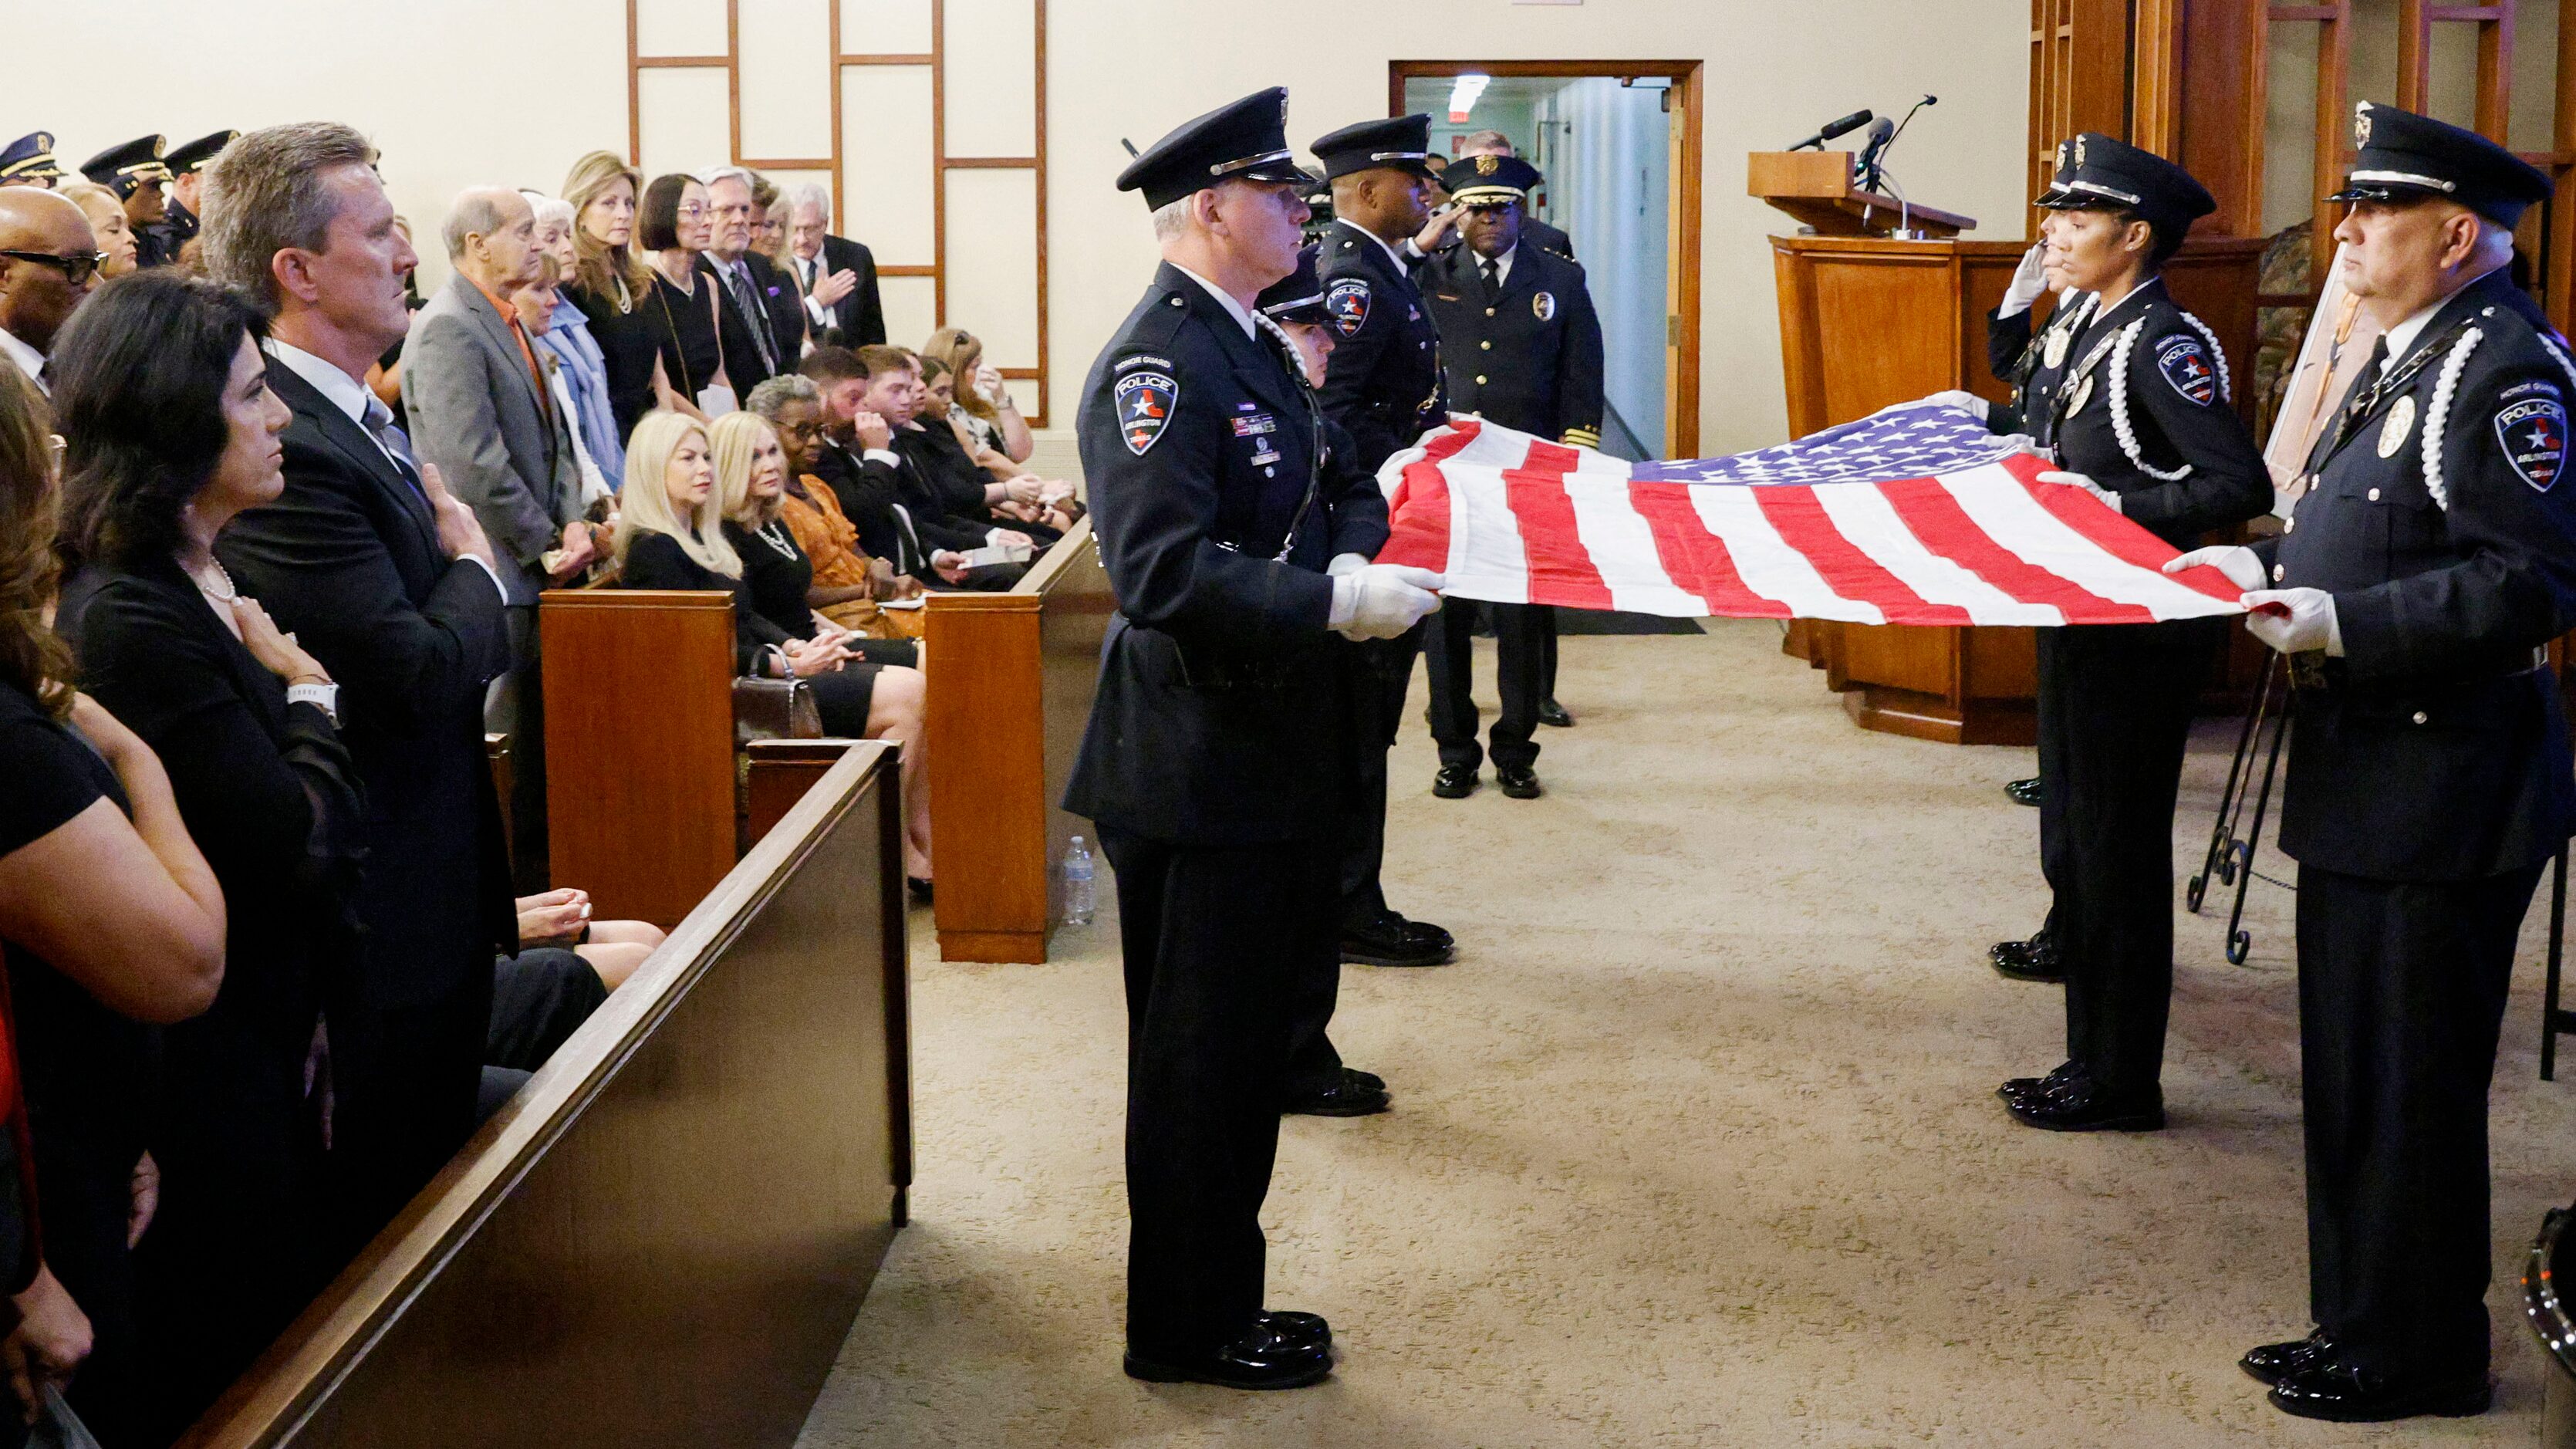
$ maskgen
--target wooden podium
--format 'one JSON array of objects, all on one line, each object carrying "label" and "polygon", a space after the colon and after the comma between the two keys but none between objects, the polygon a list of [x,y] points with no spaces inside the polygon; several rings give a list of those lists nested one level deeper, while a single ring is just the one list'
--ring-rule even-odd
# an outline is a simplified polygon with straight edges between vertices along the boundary
[{"label": "wooden podium", "polygon": [[[1900,203],[1852,186],[1846,152],[1752,153],[1748,192],[1804,223],[1815,234],[1773,237],[1789,429],[1795,438],[1945,389],[1963,389],[2001,403],[2010,393],[1987,369],[1986,317],[1999,303],[2028,242],[1957,239],[1976,220],[1918,205],[1901,214],[1910,234],[1899,238]],[[1861,727],[1950,743],[2025,744],[2035,740],[2035,633],[2026,627],[1873,626],[1792,621],[1784,649],[1820,668]],[[2166,281],[2176,300],[2211,325],[2237,366],[2237,405],[2250,416],[2257,266],[2264,240],[2195,239],[2166,267]]]}]

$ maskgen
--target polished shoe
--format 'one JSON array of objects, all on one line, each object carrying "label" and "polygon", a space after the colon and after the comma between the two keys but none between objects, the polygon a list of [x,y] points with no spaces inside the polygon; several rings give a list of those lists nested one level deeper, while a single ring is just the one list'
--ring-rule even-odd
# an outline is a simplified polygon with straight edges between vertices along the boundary
[{"label": "polished shoe", "polygon": [[1544,793],[1540,781],[1531,767],[1523,766],[1514,767],[1498,766],[1496,773],[1499,787],[1507,797],[1517,799],[1536,799]]},{"label": "polished shoe", "polygon": [[1328,1322],[1320,1315],[1292,1310],[1263,1310],[1255,1316],[1255,1327],[1269,1332],[1284,1346],[1291,1349],[1301,1348],[1320,1353],[1329,1349],[1333,1340]]},{"label": "polished shoe", "polygon": [[1392,912],[1366,927],[1344,927],[1340,945],[1340,958],[1343,963],[1388,967],[1429,967],[1445,964],[1454,956],[1454,944],[1446,932],[1423,923],[1410,922]]},{"label": "polished shoe", "polygon": [[1369,1091],[1384,1092],[1388,1089],[1385,1079],[1377,1074],[1345,1066],[1343,1069],[1345,1080]]},{"label": "polished shoe", "polygon": [[2067,1132],[2114,1131],[2137,1132],[2161,1130],[2166,1124],[2159,1093],[2139,1098],[2123,1098],[2088,1076],[2079,1076],[2062,1087],[2015,1099],[2007,1098],[2005,1105],[2013,1117],[2024,1125],[2044,1130]]},{"label": "polished shoe", "polygon": [[2250,1350],[2240,1358],[2239,1365],[2249,1376],[2267,1385],[2276,1385],[2291,1374],[2323,1362],[2331,1361],[2333,1350],[2332,1338],[2321,1327],[2302,1340],[2265,1344]]},{"label": "polished shoe", "polygon": [[1536,713],[1538,723],[1555,728],[1569,728],[1575,725],[1574,717],[1553,697],[1545,697],[1540,701]]},{"label": "polished shoe", "polygon": [[1999,942],[1989,948],[1989,962],[1998,973],[2012,980],[2062,984],[2065,976],[2065,966],[2055,941],[2047,929],[2026,940]]},{"label": "polished shoe", "polygon": [[1473,793],[1480,786],[1479,774],[1473,766],[1444,764],[1438,770],[1431,788],[1436,797],[1446,799],[1462,799]]},{"label": "polished shoe", "polygon": [[1996,1095],[2009,1106],[2025,1100],[2033,1100],[2067,1091],[2085,1078],[2084,1069],[2074,1062],[2069,1061],[2059,1065],[2044,1077],[2026,1077],[2009,1079],[1998,1087]]},{"label": "polished shoe", "polygon": [[2332,1357],[2291,1371],[2272,1387],[2268,1396],[2275,1408],[2298,1417],[2344,1423],[2382,1422],[2418,1416],[2468,1417],[2484,1413],[2491,1406],[2494,1384],[2484,1371],[2446,1378],[2398,1380]]},{"label": "polished shoe", "polygon": [[1343,1079],[1330,1087],[1292,1097],[1282,1108],[1284,1115],[1310,1115],[1328,1117],[1355,1117],[1378,1114],[1388,1110],[1392,1101],[1383,1087],[1369,1088],[1346,1074]]},{"label": "polished shoe", "polygon": [[1269,1324],[1256,1319],[1256,1325],[1232,1342],[1206,1354],[1166,1358],[1127,1351],[1123,1366],[1127,1376],[1151,1382],[1196,1382],[1243,1390],[1279,1390],[1307,1386],[1329,1375],[1333,1365],[1328,1350],[1297,1342]]},{"label": "polished shoe", "polygon": [[2038,807],[2042,804],[2043,788],[2041,777],[2030,777],[2009,781],[2004,787],[2004,792],[2013,803],[2030,807]]},{"label": "polished shoe", "polygon": [[1433,924],[1404,918],[1398,913],[1391,913],[1404,940],[1419,948],[1435,950],[1445,953],[1454,953],[1455,941],[1450,932]]}]

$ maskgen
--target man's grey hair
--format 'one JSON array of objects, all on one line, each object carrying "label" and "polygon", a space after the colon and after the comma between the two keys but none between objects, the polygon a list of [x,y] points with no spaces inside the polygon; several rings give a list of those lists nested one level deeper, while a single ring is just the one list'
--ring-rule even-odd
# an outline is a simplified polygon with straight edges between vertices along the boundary
[{"label": "man's grey hair", "polygon": [[789,203],[791,218],[795,209],[810,205],[815,207],[828,225],[831,218],[831,198],[826,188],[817,183],[803,183],[787,188],[783,198]]},{"label": "man's grey hair", "polygon": [[1463,157],[1487,154],[1506,157],[1517,156],[1516,148],[1509,137],[1499,130],[1486,129],[1470,133],[1461,138],[1458,154]]},{"label": "man's grey hair", "polygon": [[1178,239],[1186,230],[1196,192],[1155,209],[1149,217],[1157,243],[1167,243]]},{"label": "man's grey hair", "polygon": [[326,249],[329,228],[341,204],[328,179],[343,167],[375,164],[378,152],[358,130],[335,122],[310,122],[271,127],[241,135],[204,169],[202,258],[210,276],[251,293],[273,310],[281,301],[270,263],[278,251],[292,248],[319,253]]},{"label": "man's grey hair", "polygon": [[476,235],[490,236],[500,231],[506,222],[501,199],[515,194],[511,188],[486,185],[471,186],[459,193],[443,224],[442,237],[451,264],[463,258],[469,238]]},{"label": "man's grey hair", "polygon": [[747,409],[774,423],[789,403],[799,401],[821,405],[823,401],[821,390],[814,380],[797,373],[784,373],[765,380],[753,388],[745,402]]},{"label": "man's grey hair", "polygon": [[722,180],[738,180],[749,190],[756,190],[754,173],[749,169],[738,166],[725,166],[708,171],[699,177],[701,184],[710,189]]}]

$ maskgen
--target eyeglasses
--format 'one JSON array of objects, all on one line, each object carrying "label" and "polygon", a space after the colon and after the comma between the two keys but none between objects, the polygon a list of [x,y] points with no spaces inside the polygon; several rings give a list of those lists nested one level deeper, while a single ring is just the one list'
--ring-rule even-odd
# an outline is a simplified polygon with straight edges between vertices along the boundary
[{"label": "eyeglasses", "polygon": [[69,285],[81,286],[108,261],[107,255],[101,252],[58,254],[28,250],[0,249],[0,256],[48,265],[63,272]]},{"label": "eyeglasses", "polygon": [[786,436],[809,440],[824,435],[825,429],[821,422],[809,422],[797,423],[779,422],[773,425],[779,433]]}]

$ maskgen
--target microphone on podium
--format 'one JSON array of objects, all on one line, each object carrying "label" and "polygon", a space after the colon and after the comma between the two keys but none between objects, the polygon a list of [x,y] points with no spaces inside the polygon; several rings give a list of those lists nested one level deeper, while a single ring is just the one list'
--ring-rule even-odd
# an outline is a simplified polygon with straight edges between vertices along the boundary
[{"label": "microphone on podium", "polygon": [[1814,148],[1822,149],[1823,144],[1871,122],[1875,114],[1869,109],[1862,109],[1827,124],[1817,132],[1785,149],[1792,151]]},{"label": "microphone on podium", "polygon": [[1853,172],[1855,183],[1865,190],[1875,190],[1881,181],[1881,157],[1896,133],[1897,124],[1884,117],[1879,117],[1871,123],[1864,145],[1855,157]]}]

